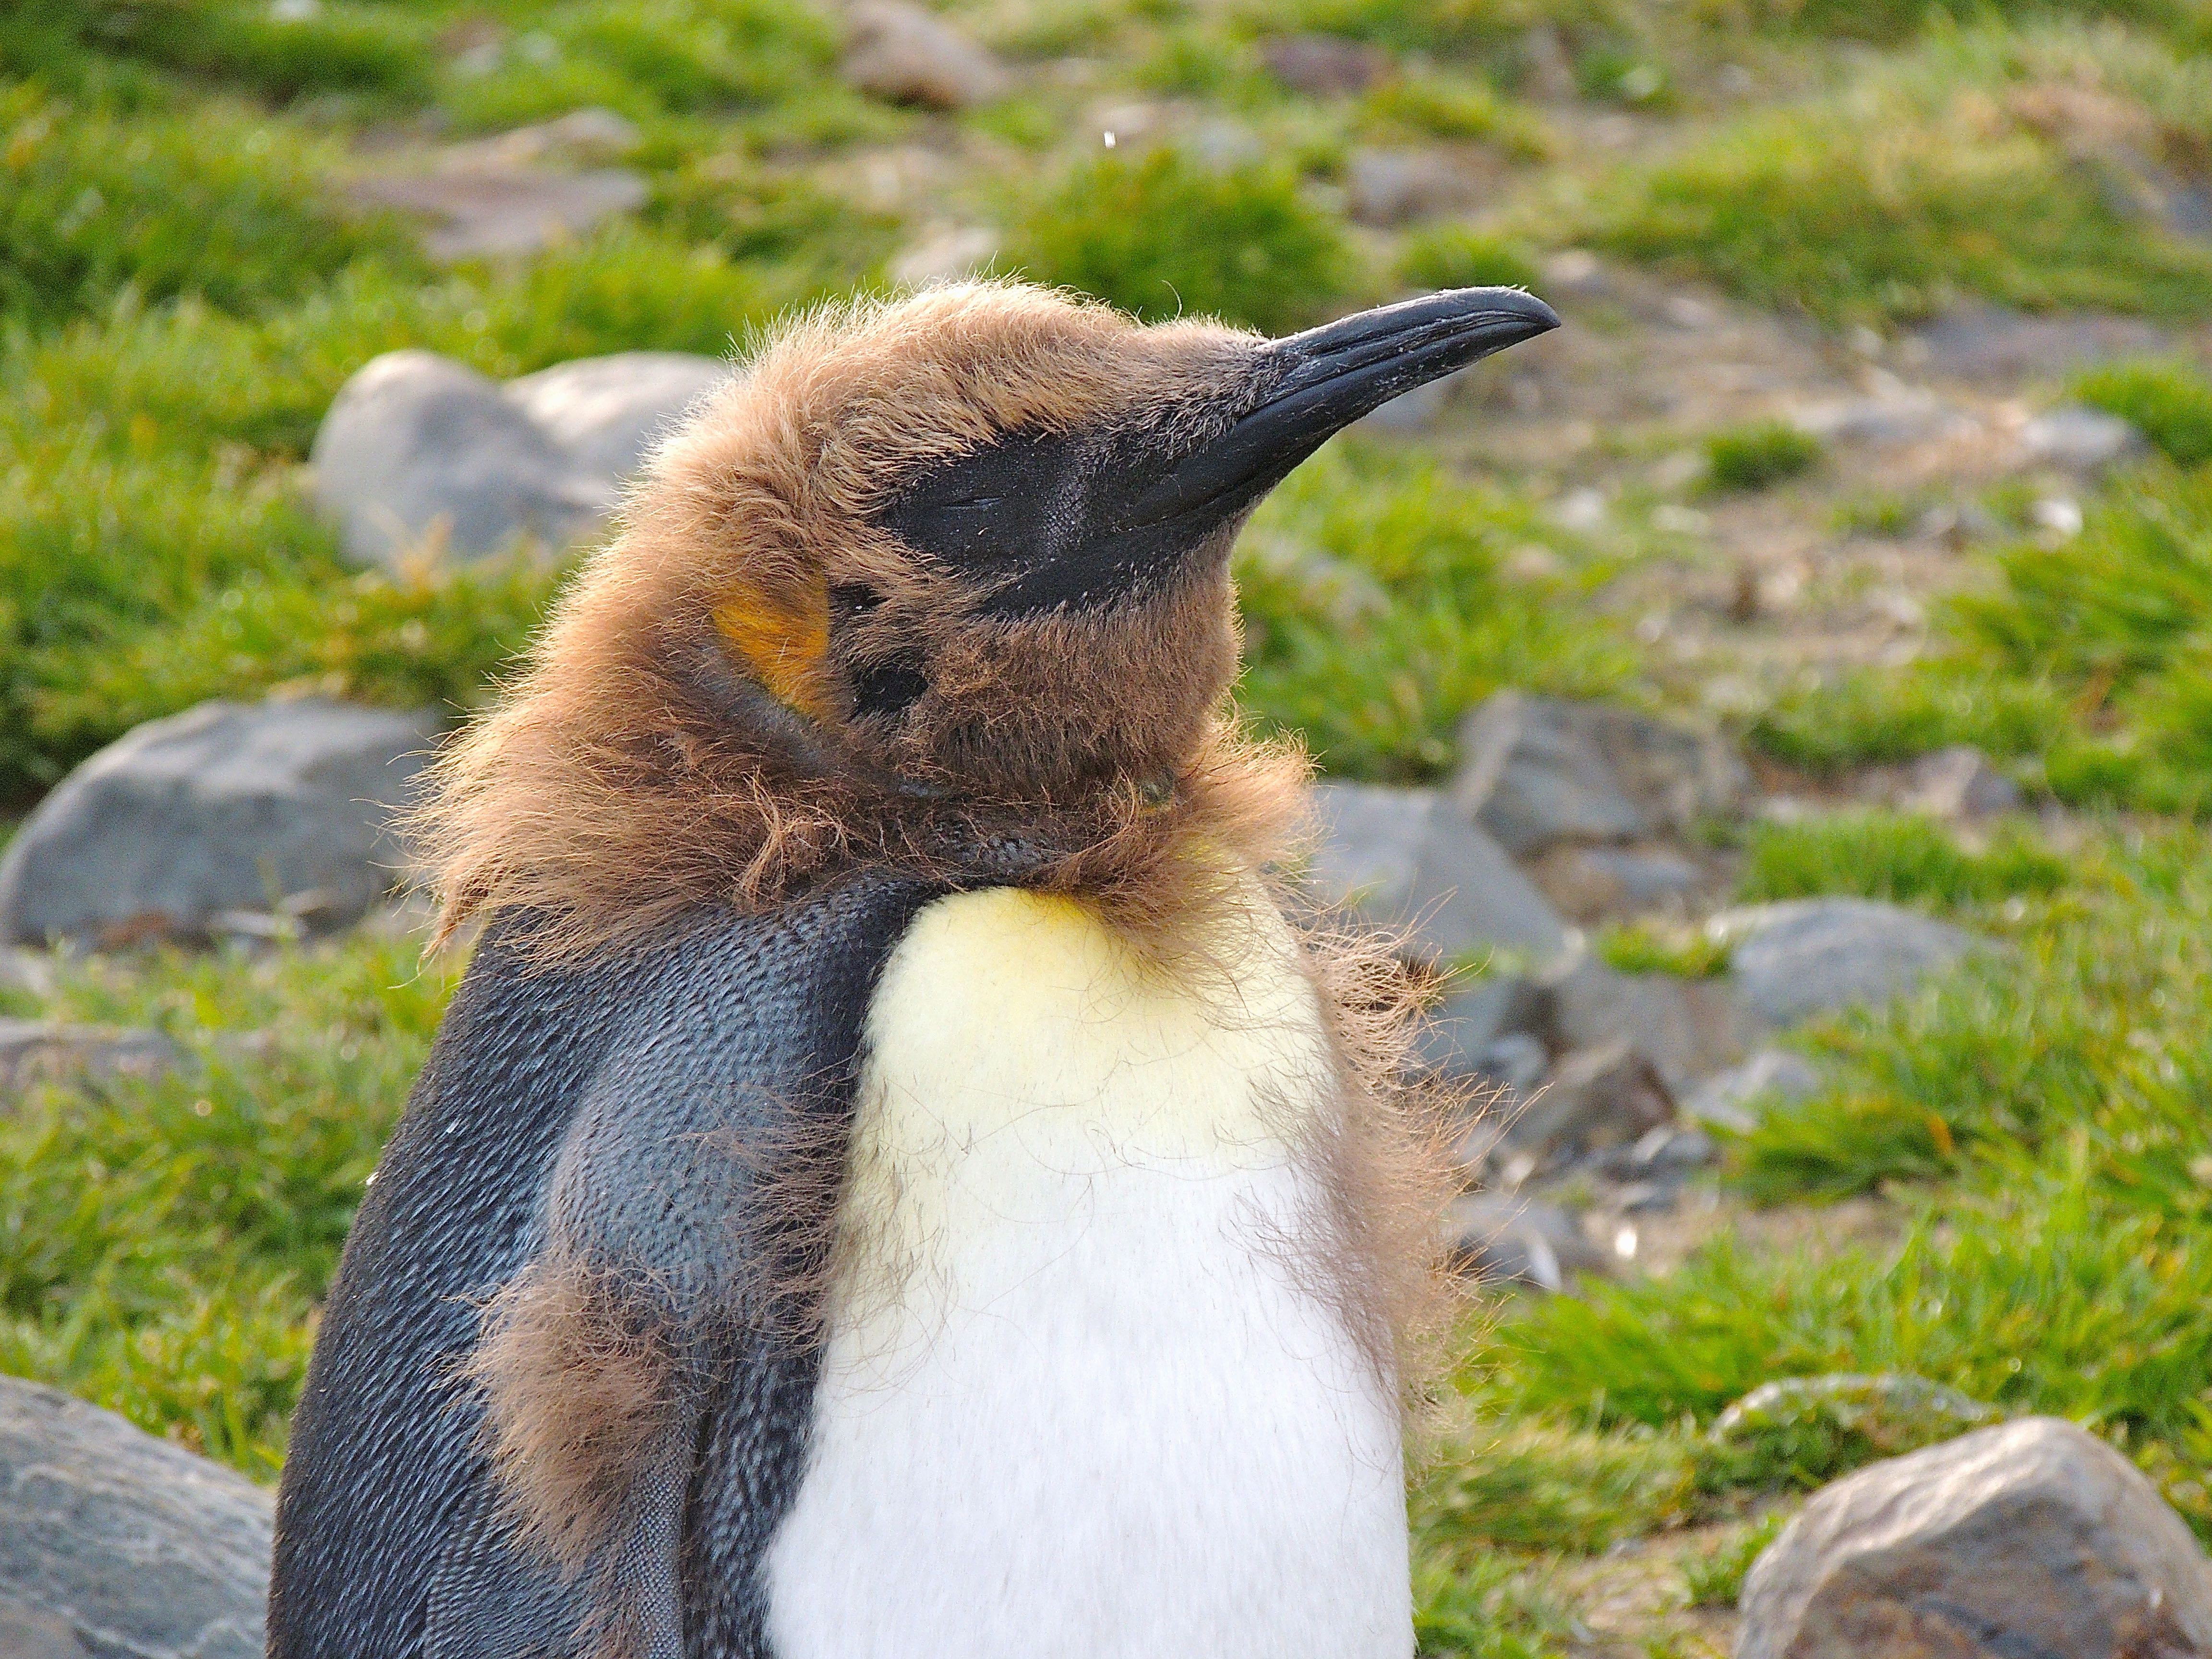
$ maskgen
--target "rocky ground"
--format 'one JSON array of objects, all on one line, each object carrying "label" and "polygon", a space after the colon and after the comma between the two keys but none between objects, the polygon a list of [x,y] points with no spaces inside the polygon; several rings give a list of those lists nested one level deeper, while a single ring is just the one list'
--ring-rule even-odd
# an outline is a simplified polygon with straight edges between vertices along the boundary
[{"label": "rocky ground", "polygon": [[[0,898],[0,1372],[52,1382],[267,1482],[346,1218],[441,1011],[459,956],[416,967],[423,907],[388,899],[388,818],[427,740],[483,695],[664,423],[727,372],[727,340],[787,305],[870,284],[1018,270],[1163,313],[1189,301],[1275,332],[1443,281],[1527,283],[1568,325],[1362,423],[1259,515],[1241,552],[1255,718],[1308,732],[1322,763],[1310,893],[1399,929],[1442,994],[1415,1070],[1466,1101],[1448,1243],[1476,1298],[1413,1485],[1424,1655],[1779,1655],[1810,1621],[1850,1655],[2212,1652],[2212,1590],[2180,1519],[2212,1537],[2202,1387],[2212,1358],[2212,1162],[2201,1121],[2212,917],[2196,788],[2211,523],[2189,422],[2212,423],[2208,87],[2187,27],[2160,13],[1985,17],[1965,30],[1806,8],[1301,6],[1043,1],[813,11],[687,3],[671,33],[606,7],[287,5],[168,24],[131,7],[40,12],[0,44],[0,783],[12,804]],[[115,1419],[17,1383],[0,1389],[0,1648],[41,1655],[247,1651],[264,1518],[243,1482],[210,1486],[208,1539],[161,1507],[196,1464]],[[104,1602],[76,1512],[143,1540],[179,1591],[166,1608]],[[1141,174],[1183,242],[1250,209],[1227,263],[1145,246],[1096,204]],[[2084,372],[2156,362],[2159,397],[2096,391]],[[1955,659],[1996,686],[2001,719],[1931,674]],[[1900,1492],[1917,1508],[1908,1536],[1874,1537]],[[2042,1601],[2059,1559],[2099,1564]],[[1999,607],[1977,634],[1956,598]]]}]

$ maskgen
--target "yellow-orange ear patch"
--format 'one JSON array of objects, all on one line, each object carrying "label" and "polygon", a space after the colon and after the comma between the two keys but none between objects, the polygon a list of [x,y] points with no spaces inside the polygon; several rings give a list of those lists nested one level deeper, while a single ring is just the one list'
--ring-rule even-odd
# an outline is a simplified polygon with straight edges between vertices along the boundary
[{"label": "yellow-orange ear patch", "polygon": [[826,661],[829,641],[829,617],[825,584],[818,579],[799,594],[787,598],[750,590],[726,600],[712,613],[718,631],[771,694],[787,705],[819,720],[830,718]]}]

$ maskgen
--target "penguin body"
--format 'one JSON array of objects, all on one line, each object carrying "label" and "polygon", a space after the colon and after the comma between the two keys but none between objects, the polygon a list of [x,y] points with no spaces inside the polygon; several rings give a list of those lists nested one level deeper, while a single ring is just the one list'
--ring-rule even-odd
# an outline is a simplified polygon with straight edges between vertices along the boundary
[{"label": "penguin body", "polygon": [[1334,1103],[1334,1066],[1315,997],[1286,926],[1259,927],[1214,973],[1221,995],[1163,977],[1077,901],[996,888],[941,899],[920,914],[890,960],[867,1019],[844,1207],[845,1255],[831,1297],[805,1474],[767,1560],[768,1632],[781,1659],[896,1652],[1138,1659],[1163,1653],[1364,1657],[1410,1651],[1405,1515],[1395,1392],[1318,1290],[1323,1268],[1299,1255],[1326,1201],[1309,1143]]},{"label": "penguin body", "polygon": [[567,593],[520,684],[439,762],[418,827],[453,921],[482,917],[484,936],[355,1224],[319,1331],[281,1488],[269,1626],[271,1659],[988,1659],[1013,1655],[1403,1657],[1413,1649],[1399,1442],[1396,1313],[1434,1228],[1381,1030],[1402,988],[1295,931],[1271,890],[1305,774],[1295,753],[1247,742],[1220,706],[1235,661],[1227,550],[1250,506],[1334,429],[1405,388],[1553,325],[1540,302],[1496,289],[1433,296],[1275,343],[1201,324],[1151,328],[1033,289],[979,284],[800,322],[664,448],[617,539]]},{"label": "penguin body", "polygon": [[[693,1283],[666,1285],[665,1306],[710,1304],[744,1275],[738,1222],[766,1170],[722,1153],[720,1142],[802,1118],[831,1146],[851,1111],[859,1039],[878,975],[908,922],[939,891],[921,883],[862,878],[772,915],[705,917],[623,953],[553,968],[525,958],[495,934],[480,945],[350,1235],[287,1450],[270,1624],[271,1655],[485,1659],[586,1653],[592,1585],[520,1540],[486,1453],[483,1406],[458,1371],[479,1340],[483,1301],[547,1257],[555,1189],[565,1186],[575,1210],[607,1212],[592,1246],[610,1267],[643,1279],[690,1269]],[[767,1321],[725,1344],[679,1431],[702,1444],[690,1489],[626,1522],[681,1528],[681,1557],[647,1576],[675,1599],[657,1622],[698,1632],[690,1654],[767,1655],[758,1562],[799,1482],[817,1365],[814,1345]]]}]

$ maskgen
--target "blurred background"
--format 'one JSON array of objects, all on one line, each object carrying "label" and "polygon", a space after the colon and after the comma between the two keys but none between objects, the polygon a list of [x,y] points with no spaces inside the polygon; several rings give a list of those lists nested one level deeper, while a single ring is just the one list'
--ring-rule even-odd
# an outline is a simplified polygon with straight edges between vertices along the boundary
[{"label": "blurred background", "polygon": [[[1722,1653],[1746,1568],[1807,1493],[1856,1466],[2023,1410],[2068,1416],[2118,1446],[2191,1525],[2212,1536],[2212,1137],[2204,811],[2212,803],[2212,13],[2196,0],[1923,5],[1917,0],[0,0],[0,1371],[55,1384],[269,1482],[343,1229],[441,1012],[455,963],[419,964],[421,910],[345,890],[385,867],[364,842],[336,873],[259,862],[243,896],[144,898],[94,754],[118,778],[301,749],[382,766],[482,703],[580,555],[651,435],[777,314],[812,301],[983,271],[1068,286],[1150,319],[1200,313],[1275,333],[1440,286],[1525,284],[1568,326],[1376,413],[1304,467],[1253,521],[1237,552],[1251,721],[1304,735],[1328,785],[1319,875],[1346,898],[1421,913],[1455,989],[1426,1064],[1539,1102],[1512,1130],[1471,1133],[1455,1247],[1492,1285],[1416,1452],[1417,1582],[1425,1654]],[[276,790],[316,836],[301,762]],[[1762,1383],[1832,1381],[1727,1417]]]}]

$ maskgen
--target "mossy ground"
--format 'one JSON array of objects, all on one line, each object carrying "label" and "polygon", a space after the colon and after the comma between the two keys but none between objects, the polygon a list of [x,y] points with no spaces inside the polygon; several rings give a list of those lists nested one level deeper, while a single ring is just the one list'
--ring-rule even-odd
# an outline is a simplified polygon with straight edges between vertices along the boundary
[{"label": "mossy ground", "polygon": [[[1282,330],[1422,286],[1528,282],[1560,301],[1571,328],[1471,378],[1425,433],[1356,433],[1316,458],[1257,516],[1239,551],[1253,718],[1302,732],[1335,774],[1415,781],[1447,769],[1459,714],[1500,685],[1620,698],[1729,726],[1753,746],[1767,788],[1832,811],[1740,836],[1741,896],[1853,891],[1923,907],[2002,944],[1910,1000],[1803,1033],[1833,1080],[1742,1137],[1652,1272],[1470,1316],[1462,1364],[1418,1444],[1413,1487],[1423,1651],[1475,1656],[1717,1652],[1747,1554],[1797,1497],[1803,1457],[1717,1456],[1706,1431],[1727,1403],[1772,1376],[1896,1367],[2012,1408],[2075,1416],[2134,1455],[2199,1529],[2212,1531],[2212,902],[2202,816],[2212,801],[2212,386],[2202,368],[2212,253],[2154,206],[2212,165],[2212,82],[2201,8],[2162,0],[1960,7],[1540,0],[963,0],[945,9],[1013,66],[1006,100],[956,117],[890,107],[845,86],[827,14],[790,0],[30,2],[0,27],[0,799],[23,809],[76,761],[137,722],[214,696],[304,690],[458,712],[477,702],[558,589],[557,562],[362,575],[304,501],[298,470],[331,393],[376,352],[426,345],[505,377],[574,356],[641,347],[721,352],[791,305],[884,284],[892,254],[944,223],[994,228],[1002,269],[1081,287],[1152,315],[1192,308]],[[161,1026],[189,1057],[168,1079],[41,1086],[0,1114],[0,1369],[52,1380],[269,1479],[346,1222],[434,1030],[458,964],[377,932],[262,950],[64,963],[51,994],[0,993],[0,1012]],[[349,211],[341,181],[383,155],[597,106],[636,123],[649,204],[633,218],[516,264],[433,266],[405,224]],[[1889,392],[1928,319],[1989,304],[2135,319],[2142,361],[1945,389],[1976,428],[1887,450],[1800,438],[1790,404]],[[2013,768],[2043,818],[1972,836],[1858,799],[1869,769],[1960,741]],[[2154,447],[2095,480],[2023,470],[1996,455],[2013,410],[2069,395],[2124,415]],[[1436,150],[1482,185],[1468,204],[1407,228],[1350,222],[1356,161],[1370,149]],[[1397,66],[1362,91],[1305,95],[1269,70],[1269,39],[1300,27],[1367,41]],[[1604,936],[1622,966],[1708,975],[1723,957],[1663,916]],[[1870,1453],[1845,1437],[1816,1449],[1825,1474]]]}]

